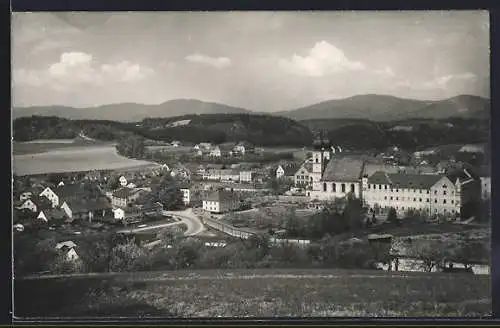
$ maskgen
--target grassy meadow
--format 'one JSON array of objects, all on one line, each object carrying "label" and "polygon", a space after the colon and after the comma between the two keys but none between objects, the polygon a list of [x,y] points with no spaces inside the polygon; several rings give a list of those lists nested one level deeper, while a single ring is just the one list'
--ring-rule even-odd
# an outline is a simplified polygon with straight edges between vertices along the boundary
[{"label": "grassy meadow", "polygon": [[490,276],[479,276],[463,274],[385,272],[376,270],[280,269],[261,269],[257,270],[152,272],[38,279],[15,281],[15,315],[19,317],[55,316],[62,317],[109,316],[160,316],[190,318],[209,317],[308,317],[363,316],[392,317],[397,316],[467,316],[471,317],[488,316],[491,312],[491,297]]}]

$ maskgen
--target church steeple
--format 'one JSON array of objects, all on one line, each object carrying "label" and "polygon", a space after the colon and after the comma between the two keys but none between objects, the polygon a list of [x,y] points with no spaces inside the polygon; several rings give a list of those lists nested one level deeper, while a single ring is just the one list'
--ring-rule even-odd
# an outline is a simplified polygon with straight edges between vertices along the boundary
[{"label": "church steeple", "polygon": [[321,151],[328,150],[332,147],[331,146],[330,142],[323,131],[320,131],[316,136],[315,140],[313,142],[313,146],[314,150]]}]

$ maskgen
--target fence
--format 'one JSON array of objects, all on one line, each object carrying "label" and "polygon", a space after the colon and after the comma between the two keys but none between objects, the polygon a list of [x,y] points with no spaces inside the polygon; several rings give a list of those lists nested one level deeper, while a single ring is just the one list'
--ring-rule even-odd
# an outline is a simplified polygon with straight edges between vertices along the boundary
[{"label": "fence", "polygon": [[239,238],[248,239],[251,235],[255,234],[253,232],[249,232],[241,230],[229,225],[210,218],[203,218],[203,223],[208,226],[214,229],[222,232],[231,236]]},{"label": "fence", "polygon": [[[255,235],[256,233],[239,229],[232,226],[210,218],[204,218],[203,221],[204,224],[214,229],[222,232],[234,237],[248,239],[251,235]],[[296,245],[300,247],[304,247],[310,244],[310,240],[292,239],[285,239],[271,238],[269,242],[273,245],[282,245],[289,244]]]}]

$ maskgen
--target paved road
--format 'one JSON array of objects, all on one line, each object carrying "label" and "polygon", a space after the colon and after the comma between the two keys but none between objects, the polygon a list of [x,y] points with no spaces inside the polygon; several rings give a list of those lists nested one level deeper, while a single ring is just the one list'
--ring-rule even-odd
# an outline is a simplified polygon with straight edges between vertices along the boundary
[{"label": "paved road", "polygon": [[161,228],[164,228],[180,224],[184,224],[187,226],[187,230],[184,233],[185,236],[193,236],[205,231],[205,227],[199,218],[192,211],[192,209],[188,209],[183,211],[163,211],[163,216],[172,216],[180,219],[179,221],[153,225],[149,225],[145,227],[128,229],[123,229],[117,232],[131,233],[140,232]]},{"label": "paved road", "polygon": [[201,233],[207,230],[201,221],[196,214],[195,215],[190,207],[189,209],[182,211],[163,211],[163,215],[169,215],[180,218],[182,220],[178,223],[183,223],[187,226],[187,230],[184,234],[187,236],[193,236]]}]

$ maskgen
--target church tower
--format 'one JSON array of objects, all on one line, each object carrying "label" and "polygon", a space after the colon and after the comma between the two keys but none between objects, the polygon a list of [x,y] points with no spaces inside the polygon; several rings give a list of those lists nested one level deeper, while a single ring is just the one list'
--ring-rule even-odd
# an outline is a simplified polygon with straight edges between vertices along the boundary
[{"label": "church tower", "polygon": [[332,155],[331,152],[331,146],[329,140],[326,138],[324,138],[321,132],[318,137],[314,140],[313,145],[313,151],[312,153],[313,157],[312,172],[315,176],[319,176],[320,180],[326,166]]}]

